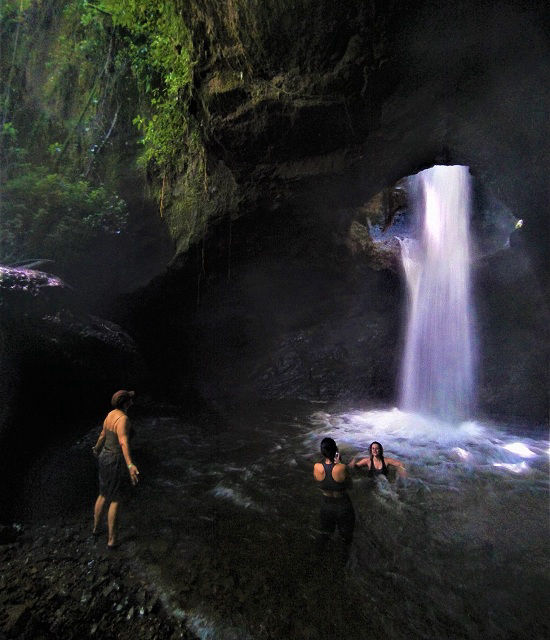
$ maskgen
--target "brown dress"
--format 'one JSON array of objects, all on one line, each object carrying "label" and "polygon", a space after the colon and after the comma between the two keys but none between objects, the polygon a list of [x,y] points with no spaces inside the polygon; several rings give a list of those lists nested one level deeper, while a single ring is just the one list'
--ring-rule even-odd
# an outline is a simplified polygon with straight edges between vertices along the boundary
[{"label": "brown dress", "polygon": [[118,439],[118,434],[114,431],[106,430],[105,443],[103,448],[99,456],[99,494],[103,496],[109,501],[117,502],[126,497],[131,486],[130,478],[124,457]]}]

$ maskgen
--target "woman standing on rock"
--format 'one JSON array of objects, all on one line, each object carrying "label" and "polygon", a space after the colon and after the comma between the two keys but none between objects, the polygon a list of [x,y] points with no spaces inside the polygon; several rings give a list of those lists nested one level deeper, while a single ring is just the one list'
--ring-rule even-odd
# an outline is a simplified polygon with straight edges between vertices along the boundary
[{"label": "woman standing on rock", "polygon": [[131,433],[131,429],[127,414],[128,409],[133,403],[134,391],[119,390],[112,396],[111,404],[114,408],[107,416],[103,424],[103,428],[96,444],[93,448],[94,453],[99,459],[99,495],[96,501],[94,511],[94,523],[93,534],[96,538],[99,534],[99,523],[105,504],[108,503],[108,549],[114,549],[117,545],[117,517],[119,505],[130,484],[135,486],[138,482],[139,471],[131,459],[129,440]]}]

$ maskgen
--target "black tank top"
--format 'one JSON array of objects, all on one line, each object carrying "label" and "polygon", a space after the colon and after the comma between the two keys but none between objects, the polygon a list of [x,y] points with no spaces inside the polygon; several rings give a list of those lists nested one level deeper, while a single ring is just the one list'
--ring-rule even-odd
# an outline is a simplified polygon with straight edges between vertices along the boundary
[{"label": "black tank top", "polygon": [[319,482],[320,488],[327,491],[345,491],[345,483],[340,483],[334,480],[332,476],[332,469],[336,463],[325,463],[323,460],[322,464],[325,472],[325,476],[323,480]]},{"label": "black tank top", "polygon": [[383,475],[387,476],[388,474],[388,469],[387,467],[384,459],[382,459],[382,468],[380,469],[375,468],[373,459],[371,456],[371,464],[369,468],[369,472],[368,473],[369,477],[375,477],[373,476]]}]

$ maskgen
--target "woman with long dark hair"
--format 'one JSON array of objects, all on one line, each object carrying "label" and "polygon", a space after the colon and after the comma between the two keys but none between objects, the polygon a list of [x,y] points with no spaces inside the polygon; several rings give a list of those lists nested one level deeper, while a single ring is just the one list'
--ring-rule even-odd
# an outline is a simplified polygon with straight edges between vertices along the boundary
[{"label": "woman with long dark hair", "polygon": [[358,467],[368,467],[368,476],[373,477],[381,475],[388,476],[388,466],[395,467],[398,475],[403,477],[407,475],[405,469],[401,462],[393,458],[385,458],[383,447],[380,442],[374,441],[369,445],[369,457],[362,458],[358,460],[354,459],[347,465],[351,468]]},{"label": "woman with long dark hair", "polygon": [[319,485],[323,498],[320,514],[320,530],[317,542],[319,551],[323,549],[329,537],[337,528],[343,542],[343,558],[347,558],[352,541],[355,521],[355,513],[350,499],[347,493],[350,481],[345,464],[340,462],[338,449],[334,439],[326,437],[321,441],[321,453],[323,458],[321,462],[315,463],[313,471],[314,479]]},{"label": "woman with long dark hair", "polygon": [[108,504],[107,520],[108,524],[108,549],[114,549],[117,545],[117,518],[119,510],[119,505],[127,493],[129,487],[138,483],[139,471],[131,459],[130,444],[131,429],[127,414],[129,408],[133,403],[134,391],[119,390],[112,396],[111,403],[113,410],[109,412],[103,424],[102,430],[93,451],[99,461],[99,494],[95,502],[93,534],[95,538],[99,533],[99,525],[104,506]]}]

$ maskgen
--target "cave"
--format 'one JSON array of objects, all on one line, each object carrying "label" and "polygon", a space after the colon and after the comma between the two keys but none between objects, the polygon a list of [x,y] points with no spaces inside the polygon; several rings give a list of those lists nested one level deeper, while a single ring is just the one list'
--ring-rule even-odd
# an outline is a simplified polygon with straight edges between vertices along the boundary
[{"label": "cave", "polygon": [[[2,164],[0,316],[0,557],[6,569],[0,575],[0,634],[10,637],[100,637],[323,638],[344,631],[353,639],[372,632],[394,638],[547,638],[548,556],[549,294],[548,224],[550,13],[542,0],[375,1],[217,2],[213,0],[77,3],[10,3],[3,19],[5,93],[2,104]],[[455,412],[430,397],[415,408],[407,399],[402,380],[419,371],[446,390],[456,386],[450,369],[466,348],[434,340],[434,299],[427,300],[422,341],[443,355],[429,372],[426,354],[406,369],[415,286],[408,276],[402,246],[412,239],[417,256],[428,250],[421,227],[428,215],[427,178],[439,170],[438,199],[452,198],[453,171],[466,186],[452,202],[448,227],[459,227],[463,202],[470,245],[458,253],[468,273],[447,287],[443,311],[455,300],[456,282],[468,281],[466,321],[472,348],[469,400]],[[131,456],[139,468],[139,483],[120,513],[119,549],[106,551],[106,535],[91,539],[91,509],[98,492],[96,461],[91,452],[116,389],[136,390],[128,415],[135,430]],[[354,540],[343,562],[337,534],[319,555],[319,490],[311,476],[322,437],[334,437],[354,485],[349,491],[356,515]],[[388,459],[404,464],[380,479],[348,463],[369,459],[370,442],[382,442]],[[451,240],[437,258],[436,275],[449,268],[458,240]],[[454,306],[443,322],[452,338],[459,324]]]}]

